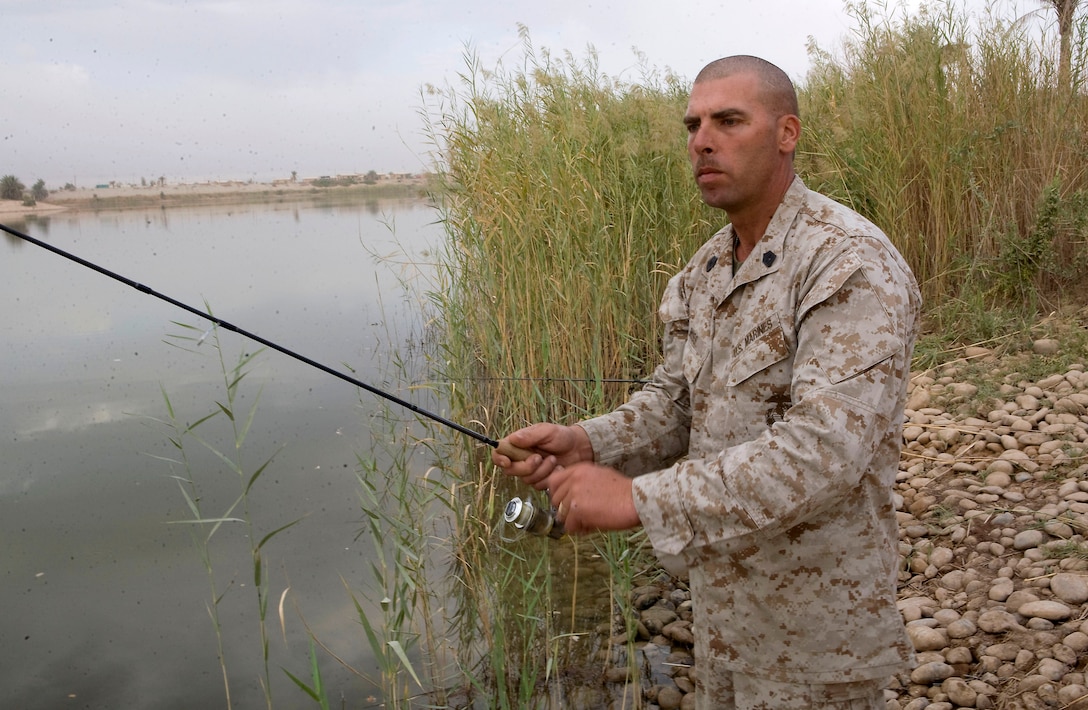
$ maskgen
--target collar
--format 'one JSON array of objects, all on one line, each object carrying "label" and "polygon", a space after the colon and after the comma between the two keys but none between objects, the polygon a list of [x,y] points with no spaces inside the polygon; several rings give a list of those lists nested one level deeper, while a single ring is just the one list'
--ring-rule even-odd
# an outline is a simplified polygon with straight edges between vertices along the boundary
[{"label": "collar", "polygon": [[718,303],[724,301],[735,289],[775,272],[781,268],[787,236],[807,196],[808,191],[802,180],[796,175],[771,220],[765,233],[747,259],[738,266],[736,274],[731,273],[734,255],[733,244],[736,237],[732,225],[727,225],[714,236],[701,251],[710,255],[701,269],[706,277],[706,287]]},{"label": "collar", "polygon": [[[785,248],[785,240],[806,198],[808,190],[799,176],[795,176],[773,216],[764,234],[755,246],[748,258],[738,267],[733,286],[735,288],[758,279],[779,269]],[[730,239],[736,238],[730,225],[729,229]]]}]

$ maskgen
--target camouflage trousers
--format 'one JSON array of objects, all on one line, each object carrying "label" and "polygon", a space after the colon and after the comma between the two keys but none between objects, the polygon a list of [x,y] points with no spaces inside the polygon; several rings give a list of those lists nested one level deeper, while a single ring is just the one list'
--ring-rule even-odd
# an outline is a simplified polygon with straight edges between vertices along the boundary
[{"label": "camouflage trousers", "polygon": [[886,679],[833,684],[791,684],[725,671],[706,673],[699,669],[696,682],[696,710],[886,710],[883,688],[888,684]]}]

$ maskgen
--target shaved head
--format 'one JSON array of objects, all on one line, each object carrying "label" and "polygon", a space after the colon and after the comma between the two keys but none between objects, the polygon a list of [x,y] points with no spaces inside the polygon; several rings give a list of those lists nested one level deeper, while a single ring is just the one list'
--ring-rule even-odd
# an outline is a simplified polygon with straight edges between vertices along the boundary
[{"label": "shaved head", "polygon": [[794,85],[787,75],[777,66],[758,57],[746,55],[736,55],[715,60],[704,67],[697,76],[694,83],[724,78],[737,74],[752,74],[758,77],[763,87],[763,92],[767,107],[777,116],[792,115],[799,116],[798,101]]}]

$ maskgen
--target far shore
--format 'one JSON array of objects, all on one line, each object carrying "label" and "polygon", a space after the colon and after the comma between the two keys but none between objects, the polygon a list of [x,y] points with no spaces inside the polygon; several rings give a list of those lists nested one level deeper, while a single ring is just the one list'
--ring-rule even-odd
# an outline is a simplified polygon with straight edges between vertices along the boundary
[{"label": "far shore", "polygon": [[203,205],[208,204],[241,204],[295,200],[324,199],[348,200],[390,198],[424,198],[427,193],[427,181],[424,176],[384,177],[374,184],[361,183],[323,186],[310,181],[280,181],[265,183],[231,181],[144,186],[118,185],[51,191],[46,199],[29,206],[18,200],[0,200],[0,220],[17,217],[44,216],[67,211]]}]

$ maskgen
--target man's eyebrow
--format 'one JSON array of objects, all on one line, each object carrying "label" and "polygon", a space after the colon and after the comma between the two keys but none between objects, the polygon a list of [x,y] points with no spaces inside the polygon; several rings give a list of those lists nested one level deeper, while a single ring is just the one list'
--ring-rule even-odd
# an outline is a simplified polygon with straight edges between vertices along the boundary
[{"label": "man's eyebrow", "polygon": [[717,120],[728,118],[745,117],[745,112],[740,109],[730,107],[732,108],[725,108],[717,110],[711,114],[711,118]]},{"label": "man's eyebrow", "polygon": [[[729,107],[714,111],[709,116],[710,119],[717,121],[730,118],[742,118],[747,115],[743,110],[733,107]],[[701,122],[701,118],[697,115],[686,114],[683,118],[684,125],[696,125]]]}]

